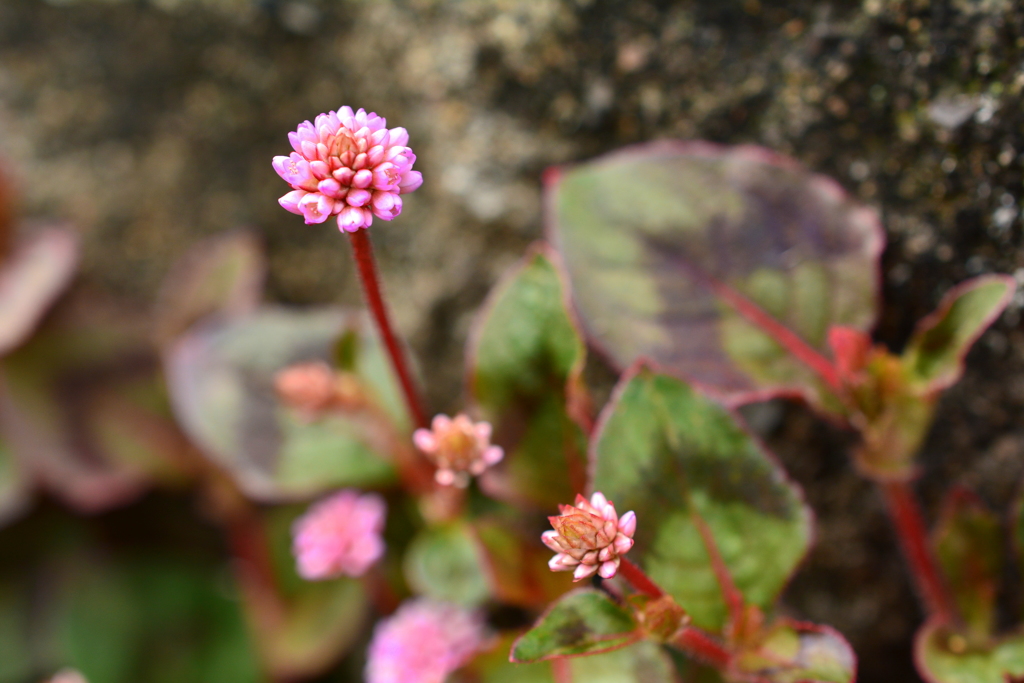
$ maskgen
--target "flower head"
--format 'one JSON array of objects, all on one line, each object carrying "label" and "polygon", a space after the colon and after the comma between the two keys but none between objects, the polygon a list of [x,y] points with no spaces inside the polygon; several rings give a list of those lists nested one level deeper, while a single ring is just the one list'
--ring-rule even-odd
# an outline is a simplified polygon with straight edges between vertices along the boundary
[{"label": "flower head", "polygon": [[357,379],[350,373],[335,371],[322,361],[314,361],[295,364],[278,371],[274,378],[275,388],[279,397],[284,403],[309,416],[315,416],[331,408],[354,409],[363,406],[363,395]]},{"label": "flower head", "polygon": [[438,467],[434,477],[439,484],[465,487],[469,482],[470,475],[477,476],[503,458],[503,448],[489,444],[493,427],[487,422],[472,422],[468,416],[460,413],[454,419],[442,414],[434,417],[430,429],[417,429],[413,435],[414,444]]},{"label": "flower head", "polygon": [[485,639],[484,625],[480,616],[455,605],[423,599],[418,599],[403,604],[394,615],[378,624],[369,648],[366,676],[367,683],[443,683],[448,675],[466,663],[483,646]]},{"label": "flower head", "polygon": [[560,505],[560,515],[548,517],[554,529],[541,534],[543,543],[556,554],[548,563],[552,571],[574,571],[574,581],[578,581],[597,573],[604,578],[612,578],[618,570],[621,555],[625,554],[633,545],[633,537],[636,527],[636,514],[631,511],[619,517],[613,505],[599,492],[595,492],[589,502],[581,495],[576,496],[575,505]]},{"label": "flower head", "polygon": [[286,210],[304,216],[306,224],[321,223],[335,215],[340,230],[352,232],[371,225],[374,216],[389,221],[402,213],[401,195],[416,190],[422,183],[422,174],[411,169],[417,157],[407,145],[409,133],[403,128],[386,129],[386,119],[360,109],[355,112],[347,105],[338,110],[318,115],[314,122],[305,121],[288,137],[295,151],[288,156],[276,156],[273,161],[274,170],[294,189],[278,200]]},{"label": "flower head", "polygon": [[361,494],[354,490],[343,490],[312,506],[293,526],[293,552],[296,558],[298,574],[308,580],[320,580],[334,578],[342,575],[360,576],[383,555],[385,546],[381,536],[386,513],[386,505],[382,497],[376,494]]}]

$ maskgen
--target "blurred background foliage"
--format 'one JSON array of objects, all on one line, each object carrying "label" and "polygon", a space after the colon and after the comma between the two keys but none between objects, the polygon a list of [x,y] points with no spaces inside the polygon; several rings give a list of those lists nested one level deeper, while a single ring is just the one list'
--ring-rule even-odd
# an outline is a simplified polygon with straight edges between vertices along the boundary
[{"label": "blurred background foliage", "polygon": [[[462,358],[472,314],[497,279],[541,233],[539,181],[543,168],[648,139],[678,138],[761,144],[793,156],[881,210],[889,245],[884,257],[884,308],[875,339],[901,350],[915,322],[955,283],[986,271],[1011,273],[1024,283],[1022,234],[1024,14],[1011,0],[724,1],[568,0],[4,0],[0,5],[0,155],[13,202],[2,242],[9,271],[43,224],[69,224],[81,251],[73,281],[51,311],[47,297],[4,318],[6,327],[32,329],[41,311],[50,310],[32,339],[3,359],[4,390],[0,408],[0,495],[9,516],[0,532],[0,682],[34,682],[69,664],[89,671],[91,682],[257,680],[255,633],[247,627],[223,526],[248,522],[232,514],[231,491],[192,489],[205,463],[172,422],[160,363],[170,339],[209,307],[174,300],[173,263],[201,239],[243,226],[253,229],[267,253],[265,302],[302,305],[357,305],[358,289],[345,247],[333,228],[305,225],[276,205],[284,186],[269,165],[299,121],[344,104],[366,107],[407,128],[426,180],[397,222],[372,228],[395,314],[419,361],[432,408],[449,411],[462,405]],[[907,652],[918,614],[878,498],[848,464],[849,435],[816,421],[803,406],[771,404],[750,416],[803,487],[819,521],[817,545],[783,599],[803,616],[841,629],[859,653],[863,681],[915,681]],[[971,354],[965,379],[946,394],[922,457],[927,469],[922,490],[932,518],[948,481],[966,482],[996,510],[1006,509],[1024,472],[1024,339],[1018,298]],[[323,680],[358,680],[365,633],[335,633],[354,653]],[[30,271],[57,290],[73,273],[68,266]],[[247,311],[261,302],[259,288],[219,295]],[[394,539],[408,538],[413,523],[400,513],[388,530]],[[36,453],[31,475],[11,464],[17,451]],[[290,564],[277,560],[286,583]]]}]

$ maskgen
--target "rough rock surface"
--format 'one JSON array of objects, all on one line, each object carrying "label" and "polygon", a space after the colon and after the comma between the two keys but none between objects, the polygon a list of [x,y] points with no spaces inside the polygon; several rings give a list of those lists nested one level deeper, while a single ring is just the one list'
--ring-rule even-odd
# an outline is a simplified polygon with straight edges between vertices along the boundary
[{"label": "rough rock surface", "polygon": [[[87,239],[83,284],[147,307],[172,259],[200,237],[245,224],[261,231],[270,250],[272,298],[289,303],[356,302],[359,296],[343,239],[328,226],[308,226],[276,205],[285,187],[269,166],[298,122],[345,103],[368,108],[409,129],[426,182],[396,222],[372,228],[399,324],[422,359],[433,405],[451,409],[459,400],[461,354],[471,313],[497,277],[540,232],[539,174],[547,165],[589,157],[628,143],[666,136],[761,144],[792,155],[814,170],[829,174],[883,213],[890,243],[885,255],[885,307],[876,338],[897,348],[948,287],[973,274],[1008,271],[1024,282],[1020,205],[1024,144],[1020,106],[1024,77],[1024,13],[1009,0],[875,0],[857,2],[658,2],[646,0],[120,0],[4,0],[0,5],[0,154],[20,185],[23,214],[72,219]],[[862,681],[912,681],[908,641],[920,617],[875,492],[853,474],[843,451],[851,439],[794,406],[770,438],[819,514],[818,547],[788,593],[790,607],[801,616],[832,624],[847,634],[861,657]],[[1007,509],[1024,471],[1024,342],[1020,296],[970,356],[967,378],[946,395],[924,454],[922,489],[930,515],[950,480],[972,484],[999,512]]]}]

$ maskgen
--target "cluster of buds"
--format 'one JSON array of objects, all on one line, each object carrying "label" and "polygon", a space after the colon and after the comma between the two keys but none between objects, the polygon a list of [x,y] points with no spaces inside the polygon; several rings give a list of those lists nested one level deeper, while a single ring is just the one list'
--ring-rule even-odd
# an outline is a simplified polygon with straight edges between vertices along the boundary
[{"label": "cluster of buds", "polygon": [[579,581],[596,573],[605,579],[614,577],[620,565],[620,556],[626,553],[633,545],[633,538],[636,528],[636,515],[631,510],[619,517],[612,503],[600,492],[595,492],[589,501],[577,494],[575,505],[560,505],[560,515],[548,517],[553,529],[542,534],[542,542],[556,554],[549,562],[549,567],[554,571],[574,571],[574,581]]},{"label": "cluster of buds", "polygon": [[297,572],[306,580],[325,580],[345,575],[354,577],[363,575],[384,553],[385,545],[382,536],[386,513],[386,503],[378,494],[362,494],[354,490],[343,490],[314,505],[293,524],[293,553],[297,561]]},{"label": "cluster of buds", "polygon": [[486,642],[484,623],[480,615],[452,604],[437,602],[425,599],[418,599],[403,604],[393,616],[377,625],[369,648],[366,676],[367,683],[444,683],[450,674],[465,664]]},{"label": "cluster of buds", "polygon": [[414,443],[431,461],[436,467],[435,479],[440,485],[463,487],[468,485],[471,476],[477,476],[503,458],[503,449],[490,443],[492,428],[488,422],[474,422],[464,414],[458,414],[454,419],[442,414],[434,417],[430,429],[417,429],[413,435]]},{"label": "cluster of buds", "polygon": [[317,116],[314,122],[305,121],[288,137],[294,150],[289,156],[276,156],[273,161],[274,170],[294,189],[278,200],[284,209],[304,217],[307,224],[321,223],[336,214],[339,230],[351,232],[370,226],[374,217],[389,221],[398,216],[402,209],[401,195],[417,189],[422,183],[422,174],[411,169],[417,157],[408,146],[408,132],[403,128],[386,129],[386,119],[360,109],[355,112],[347,105],[338,110]]},{"label": "cluster of buds", "polygon": [[352,374],[335,372],[325,362],[313,361],[290,366],[278,372],[274,379],[276,391],[283,402],[308,416],[314,416],[332,408],[351,409],[358,407],[362,404],[362,392],[358,382]]}]

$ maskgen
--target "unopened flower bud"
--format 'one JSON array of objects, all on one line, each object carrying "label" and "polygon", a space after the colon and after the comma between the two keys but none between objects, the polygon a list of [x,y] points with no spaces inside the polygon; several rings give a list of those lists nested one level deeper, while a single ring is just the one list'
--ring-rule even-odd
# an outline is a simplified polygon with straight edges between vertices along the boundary
[{"label": "unopened flower bud", "polygon": [[574,571],[574,581],[579,581],[596,573],[605,578],[612,578],[617,573],[621,556],[631,548],[636,527],[636,515],[631,511],[619,517],[613,505],[599,492],[595,492],[589,502],[581,495],[576,496],[575,505],[560,505],[560,515],[548,517],[554,530],[542,533],[542,542],[556,554],[548,563],[552,571]]}]

